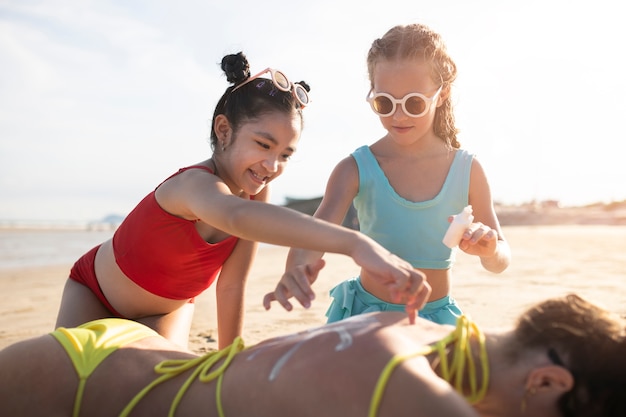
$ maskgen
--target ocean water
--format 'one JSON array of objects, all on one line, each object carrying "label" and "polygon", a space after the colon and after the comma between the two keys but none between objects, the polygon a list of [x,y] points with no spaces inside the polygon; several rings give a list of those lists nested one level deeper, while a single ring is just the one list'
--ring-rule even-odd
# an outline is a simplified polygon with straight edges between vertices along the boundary
[{"label": "ocean water", "polygon": [[73,264],[80,256],[96,245],[112,237],[114,230],[90,230],[78,229],[74,230],[60,229],[42,229],[0,228],[0,269],[7,269],[38,266]]}]

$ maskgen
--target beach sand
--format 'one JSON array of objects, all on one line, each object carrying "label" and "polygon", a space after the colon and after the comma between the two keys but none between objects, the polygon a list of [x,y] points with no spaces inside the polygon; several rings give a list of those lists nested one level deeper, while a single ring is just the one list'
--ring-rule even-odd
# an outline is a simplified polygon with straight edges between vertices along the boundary
[{"label": "beach sand", "polygon": [[[513,258],[511,266],[502,274],[493,274],[485,271],[477,258],[460,253],[454,270],[452,294],[465,312],[484,327],[503,326],[511,324],[514,318],[529,305],[549,297],[575,292],[622,315],[626,315],[626,226],[512,226],[504,227],[504,233],[512,248]],[[324,314],[330,301],[328,294],[329,289],[340,281],[358,274],[358,268],[349,257],[331,254],[326,255],[327,264],[314,287],[317,297],[310,309],[305,309],[298,305],[289,313],[275,303],[270,311],[264,311],[262,300],[265,293],[273,290],[282,273],[287,249],[265,245],[260,250],[250,276],[246,294],[246,312],[243,336],[247,346],[272,337],[322,325],[326,322]],[[0,270],[0,348],[21,340],[46,333],[53,329],[63,286],[71,265]],[[210,289],[196,300],[196,310],[190,338],[190,349],[199,352],[217,348],[214,292]]]}]

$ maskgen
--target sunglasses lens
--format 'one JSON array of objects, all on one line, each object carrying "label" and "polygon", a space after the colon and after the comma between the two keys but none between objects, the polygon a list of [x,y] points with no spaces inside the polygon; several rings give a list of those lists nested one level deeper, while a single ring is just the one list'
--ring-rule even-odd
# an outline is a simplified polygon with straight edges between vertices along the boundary
[{"label": "sunglasses lens", "polygon": [[289,91],[290,87],[290,83],[287,78],[283,73],[279,71],[275,71],[273,75],[273,80],[277,88],[278,88],[284,91]]},{"label": "sunglasses lens", "polygon": [[371,102],[372,107],[374,111],[381,115],[388,115],[392,113],[394,109],[394,104],[388,97],[382,96],[376,96]]},{"label": "sunglasses lens", "polygon": [[309,101],[308,93],[306,91],[304,87],[303,87],[299,84],[294,84],[294,89],[296,97],[300,103],[304,106],[304,105],[308,105]]},{"label": "sunglasses lens", "polygon": [[427,104],[422,98],[414,96],[415,97],[410,97],[405,101],[404,106],[409,115],[416,116],[422,115],[427,109]]}]

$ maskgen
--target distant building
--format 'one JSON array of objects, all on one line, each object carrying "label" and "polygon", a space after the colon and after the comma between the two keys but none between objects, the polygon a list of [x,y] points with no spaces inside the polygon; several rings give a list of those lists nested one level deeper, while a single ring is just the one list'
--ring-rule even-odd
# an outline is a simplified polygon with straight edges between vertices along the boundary
[{"label": "distant building", "polygon": [[[289,208],[309,215],[313,215],[321,203],[322,197],[318,197],[309,199],[296,199],[287,197],[284,206]],[[346,215],[342,224],[345,227],[355,230],[359,230],[359,227],[356,209],[351,205]]]}]

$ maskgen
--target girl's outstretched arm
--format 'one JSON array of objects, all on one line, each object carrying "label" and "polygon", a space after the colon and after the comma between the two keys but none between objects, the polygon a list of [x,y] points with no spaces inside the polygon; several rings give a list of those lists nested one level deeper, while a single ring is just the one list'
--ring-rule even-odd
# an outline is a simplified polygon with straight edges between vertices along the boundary
[{"label": "girl's outstretched arm", "polygon": [[301,248],[321,252],[330,252],[349,256],[362,268],[368,271],[393,293],[397,293],[398,298],[406,299],[409,304],[423,304],[426,300],[423,296],[423,289],[428,286],[424,274],[414,270],[410,263],[394,255],[372,239],[361,233],[287,208],[235,196],[221,179],[211,174],[198,170],[191,170],[169,180],[179,182],[175,186],[169,187],[168,201],[177,205],[171,205],[170,210],[185,218],[195,218],[212,227],[245,240],[268,243],[276,245]]}]

